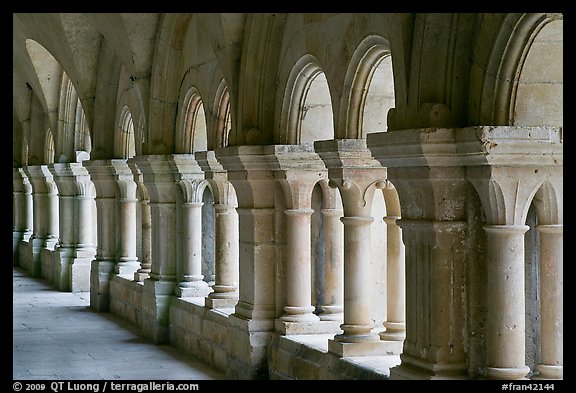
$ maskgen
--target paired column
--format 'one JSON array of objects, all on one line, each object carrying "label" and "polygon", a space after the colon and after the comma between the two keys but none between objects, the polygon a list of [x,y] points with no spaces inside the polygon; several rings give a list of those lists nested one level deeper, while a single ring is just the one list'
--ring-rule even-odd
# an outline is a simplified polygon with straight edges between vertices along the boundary
[{"label": "paired column", "polygon": [[340,219],[344,226],[344,313],[343,322],[340,326],[343,332],[329,341],[328,350],[340,356],[377,355],[398,351],[389,347],[373,330],[374,326],[371,321],[371,302],[372,288],[365,283],[370,282],[370,226],[373,221],[371,213],[374,191],[386,187],[386,169],[373,159],[370,152],[366,147],[366,140],[343,140],[321,141],[314,143],[315,149],[328,169],[329,186],[338,188],[342,197],[344,216]]},{"label": "paired column", "polygon": [[541,324],[541,363],[537,366],[538,378],[547,379],[563,379],[563,373],[563,246],[563,225],[538,225],[537,229],[540,236],[540,293],[541,301],[540,306],[541,312],[540,316]]}]

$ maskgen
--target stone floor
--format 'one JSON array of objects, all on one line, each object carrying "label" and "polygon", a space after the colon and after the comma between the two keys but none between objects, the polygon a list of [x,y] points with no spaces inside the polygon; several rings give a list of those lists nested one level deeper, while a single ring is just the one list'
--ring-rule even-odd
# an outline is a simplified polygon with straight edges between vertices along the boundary
[{"label": "stone floor", "polygon": [[142,338],[132,327],[109,313],[98,313],[89,308],[89,293],[73,293],[56,291],[42,280],[28,277],[18,268],[13,269],[13,380],[203,380],[216,380],[225,378],[224,374],[200,362],[185,356],[169,345],[155,345]]}]

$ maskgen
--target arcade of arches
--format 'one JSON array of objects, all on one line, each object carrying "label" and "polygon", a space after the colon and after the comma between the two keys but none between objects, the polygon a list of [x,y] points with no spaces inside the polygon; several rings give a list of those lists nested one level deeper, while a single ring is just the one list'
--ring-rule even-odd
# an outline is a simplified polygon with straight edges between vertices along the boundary
[{"label": "arcade of arches", "polygon": [[58,291],[89,292],[91,309],[112,313],[134,324],[152,343],[167,343],[225,372],[228,379],[450,379],[563,379],[563,14],[360,14],[95,14],[13,13],[13,263],[32,277],[42,277]]}]

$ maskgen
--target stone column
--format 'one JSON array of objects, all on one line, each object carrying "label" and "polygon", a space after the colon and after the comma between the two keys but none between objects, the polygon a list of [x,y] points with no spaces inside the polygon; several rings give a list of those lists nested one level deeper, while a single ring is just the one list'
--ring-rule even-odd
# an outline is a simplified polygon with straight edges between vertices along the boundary
[{"label": "stone column", "polygon": [[284,308],[285,313],[280,319],[287,322],[314,322],[320,319],[312,312],[316,309],[311,305],[311,258],[310,245],[311,241],[310,234],[312,209],[301,209],[286,209],[284,212],[287,217],[286,227],[287,233],[286,280],[286,294],[287,304]]},{"label": "stone column", "polygon": [[386,330],[380,333],[381,340],[400,341],[406,338],[405,323],[405,256],[401,230],[396,221],[401,217],[388,215],[384,220],[387,226],[387,319],[383,324]]},{"label": "stone column", "polygon": [[137,228],[136,205],[138,201],[136,197],[136,190],[137,186],[133,179],[131,171],[127,164],[123,163],[116,168],[117,173],[116,180],[120,191],[119,200],[120,219],[119,223],[120,229],[120,246],[117,261],[115,268],[115,272],[119,274],[133,276],[140,267],[137,256],[136,244]]},{"label": "stone column", "polygon": [[195,156],[204,173],[205,178],[209,183],[213,192],[215,216],[215,283],[212,287],[213,291],[206,297],[205,306],[212,308],[225,308],[234,307],[238,300],[238,282],[239,278],[238,263],[238,223],[236,211],[236,195],[231,183],[227,179],[227,173],[216,158],[214,150],[213,151],[196,152]]},{"label": "stone column", "polygon": [[178,243],[180,239],[179,219],[177,217],[177,204],[180,199],[181,190],[177,183],[184,179],[201,178],[203,175],[191,154],[179,154],[177,155],[159,155],[137,156],[132,158],[132,167],[137,167],[141,173],[144,185],[150,199],[151,237],[151,259],[152,263],[149,278],[144,280],[142,304],[142,332],[145,337],[156,343],[164,343],[168,341],[169,333],[169,308],[171,299],[174,295],[177,282],[177,262],[180,258]]},{"label": "stone column", "polygon": [[488,311],[486,340],[487,348],[487,366],[484,373],[487,378],[502,379],[523,379],[530,370],[525,364],[525,320],[524,275],[524,234],[530,227],[523,225],[491,225],[484,227],[488,237],[487,298]]},{"label": "stone column", "polygon": [[539,373],[537,378],[546,379],[563,379],[563,224],[558,225],[537,225],[540,237],[540,292],[541,300],[540,304],[541,310],[541,359],[537,369]]},{"label": "stone column", "polygon": [[81,163],[56,163],[48,166],[53,175],[59,191],[59,207],[60,217],[59,226],[61,240],[58,245],[59,261],[54,268],[54,277],[57,285],[61,291],[84,292],[90,290],[90,265],[96,254],[96,248],[93,242],[93,209],[95,194],[94,184],[91,182],[89,172]]},{"label": "stone column", "polygon": [[203,279],[202,270],[202,208],[203,204],[201,200],[204,189],[207,183],[205,179],[195,180],[190,180],[186,179],[179,182],[184,194],[184,202],[182,206],[181,233],[181,247],[182,253],[180,265],[179,281],[176,291],[176,295],[182,297],[202,297],[207,295],[211,290],[208,285]]},{"label": "stone column", "polygon": [[319,315],[320,320],[325,321],[343,321],[343,286],[344,236],[343,227],[340,220],[343,214],[342,209],[326,208],[321,211],[323,216],[325,249],[324,278],[324,303],[321,307],[321,311]]},{"label": "stone column", "polygon": [[27,242],[32,233],[32,203],[27,202],[31,197],[32,188],[27,176],[22,168],[13,168],[13,266],[20,266],[19,255],[20,244],[23,241]]},{"label": "stone column", "polygon": [[340,219],[344,225],[344,318],[341,327],[343,333],[335,336],[333,340],[329,340],[328,350],[340,356],[381,355],[398,352],[398,348],[391,348],[386,341],[381,341],[378,335],[372,331],[374,327],[371,321],[371,298],[372,288],[365,283],[369,282],[371,258],[370,247],[370,226],[372,222],[371,209],[375,190],[386,187],[386,169],[373,159],[366,145],[366,141],[361,139],[319,141],[314,143],[315,149],[326,165],[331,187],[338,187],[342,197],[344,216]]},{"label": "stone column", "polygon": [[110,312],[110,281],[114,268],[116,256],[116,187],[113,167],[111,161],[105,160],[91,160],[82,162],[90,175],[96,191],[97,221],[97,246],[95,258],[91,263],[90,280],[90,306],[100,312]]},{"label": "stone column", "polygon": [[41,165],[25,167],[25,171],[33,190],[32,198],[33,204],[33,232],[29,241],[29,259],[26,261],[25,266],[29,274],[33,277],[42,277],[41,252],[45,245],[47,240],[46,227],[46,222],[48,215],[48,211],[46,207],[47,198],[46,197],[46,176]]},{"label": "stone column", "polygon": [[58,242],[59,236],[59,211],[58,190],[52,176],[46,167],[44,170],[46,174],[46,208],[47,212],[46,221],[46,239],[44,247],[53,251]]},{"label": "stone column", "polygon": [[223,308],[235,306],[238,300],[238,255],[237,248],[238,240],[235,234],[235,225],[237,228],[237,223],[233,215],[236,207],[224,204],[215,204],[215,225],[216,229],[215,244],[216,253],[215,274],[215,284],[213,287],[213,292],[209,294],[206,300],[206,306],[213,308]]},{"label": "stone column", "polygon": [[226,373],[228,379],[256,379],[268,377],[267,346],[274,331],[275,307],[275,277],[274,256],[275,252],[274,223],[274,182],[273,174],[274,162],[269,156],[275,150],[271,146],[231,146],[215,149],[215,156],[227,174],[227,178],[233,185],[238,199],[239,239],[239,299],[236,305],[234,314],[230,315],[228,332],[230,336],[228,352],[229,366]]},{"label": "stone column", "polygon": [[149,277],[152,265],[151,258],[151,222],[150,199],[143,181],[142,173],[135,163],[131,159],[126,162],[130,168],[134,180],[137,185],[137,190],[139,191],[141,215],[141,259],[140,266],[134,274],[134,281],[138,282],[142,282]]},{"label": "stone column", "polygon": [[134,280],[140,282],[141,282],[148,278],[150,273],[152,264],[151,261],[151,227],[150,204],[150,199],[143,199],[141,203],[142,228],[141,232],[142,236],[142,260],[139,269],[134,274]]}]

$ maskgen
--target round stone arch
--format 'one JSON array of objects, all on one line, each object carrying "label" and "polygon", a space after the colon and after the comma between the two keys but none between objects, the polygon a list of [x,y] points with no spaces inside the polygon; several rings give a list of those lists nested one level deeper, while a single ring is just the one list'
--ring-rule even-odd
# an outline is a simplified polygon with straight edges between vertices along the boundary
[{"label": "round stone arch", "polygon": [[[329,86],[322,68],[317,58],[310,54],[306,54],[295,63],[289,75],[281,100],[281,109],[279,113],[279,126],[274,139],[282,144],[297,144],[311,142],[318,140],[334,139],[334,116],[332,110],[332,99]],[[304,125],[307,116],[310,120],[311,127]]]},{"label": "round stone arch", "polygon": [[176,153],[192,153],[196,151],[202,151],[207,149],[207,135],[206,116],[202,98],[199,90],[195,87],[190,87],[186,92],[182,101],[178,101],[182,103],[177,115],[177,124],[175,146]]},{"label": "round stone arch", "polygon": [[[562,16],[558,14],[534,13],[526,14],[508,14],[500,24],[500,28],[493,38],[488,35],[492,34],[493,28],[486,27],[484,33],[479,36],[478,42],[488,41],[493,42],[486,63],[473,65],[473,75],[471,79],[470,96],[470,121],[480,124],[501,125],[514,125],[518,89],[523,67],[535,40],[539,33],[548,24],[554,21],[562,20]],[[478,45],[479,50],[473,55],[477,59],[485,58],[486,54],[478,51],[486,49],[484,45]]]},{"label": "round stone arch", "polygon": [[[341,100],[339,122],[336,132],[338,138],[347,138],[352,139],[365,138],[368,131],[378,132],[387,130],[387,112],[394,104],[394,79],[392,71],[391,52],[389,43],[382,36],[370,35],[362,40],[352,55],[346,74],[344,84],[344,89]],[[371,85],[377,72],[378,76],[378,88],[387,87],[390,91],[384,94],[380,93],[384,113],[377,121],[383,124],[380,130],[373,127],[365,127],[364,114]]]},{"label": "round stone arch", "polygon": [[135,154],[134,125],[134,121],[131,109],[125,104],[119,112],[116,123],[114,143],[114,156],[121,158],[132,158]]},{"label": "round stone arch", "polygon": [[225,147],[229,145],[230,141],[230,134],[232,126],[232,120],[231,99],[225,79],[221,79],[217,86],[213,104],[212,115],[213,113],[212,120],[211,132],[214,148],[219,147]]}]

